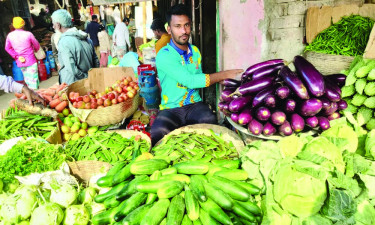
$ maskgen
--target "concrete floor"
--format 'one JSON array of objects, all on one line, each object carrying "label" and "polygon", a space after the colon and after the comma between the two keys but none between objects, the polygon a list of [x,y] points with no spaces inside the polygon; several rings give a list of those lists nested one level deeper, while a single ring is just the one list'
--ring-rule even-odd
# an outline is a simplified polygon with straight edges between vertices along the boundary
[{"label": "concrete floor", "polygon": [[[9,101],[15,97],[13,93],[6,93],[2,91],[0,93],[0,111],[4,110],[2,109],[7,109],[9,105]],[[58,76],[52,76],[52,77],[46,80],[41,82],[39,88],[47,88],[58,82]]]}]

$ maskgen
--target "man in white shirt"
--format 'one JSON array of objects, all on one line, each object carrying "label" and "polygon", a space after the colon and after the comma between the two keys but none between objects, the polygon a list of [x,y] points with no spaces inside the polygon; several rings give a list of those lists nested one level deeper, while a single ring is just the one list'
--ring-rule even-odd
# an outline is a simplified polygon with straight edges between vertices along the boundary
[{"label": "man in white shirt", "polygon": [[130,49],[129,30],[128,31],[127,25],[129,24],[129,20],[128,18],[124,18],[123,22],[121,22],[117,24],[113,33],[113,42],[115,50],[115,54],[116,54],[118,58],[122,58],[125,53]]}]

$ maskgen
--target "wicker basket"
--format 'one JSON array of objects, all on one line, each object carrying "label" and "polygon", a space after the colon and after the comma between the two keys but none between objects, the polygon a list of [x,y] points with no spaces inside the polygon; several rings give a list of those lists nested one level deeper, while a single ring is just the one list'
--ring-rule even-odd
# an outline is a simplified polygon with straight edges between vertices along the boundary
[{"label": "wicker basket", "polygon": [[[117,124],[121,122],[125,119],[133,114],[137,109],[139,105],[140,97],[138,92],[134,97],[130,99],[130,98],[125,101],[124,102],[107,107],[98,109],[78,109],[74,108],[71,102],[69,100],[69,107],[73,115],[81,119],[81,121],[86,122],[90,126],[104,126],[108,125]],[[69,86],[67,91],[68,95],[71,92],[78,92],[81,96],[93,89],[85,85],[88,79],[84,79],[76,82],[70,85]],[[96,90],[99,91],[105,91],[103,90]]]},{"label": "wicker basket", "polygon": [[194,125],[188,125],[175,130],[166,135],[160,140],[158,142],[156,145],[159,145],[163,140],[168,138],[168,136],[174,135],[178,135],[182,133],[193,133],[193,132],[204,135],[209,136],[213,135],[210,131],[211,129],[214,133],[223,135],[222,139],[228,142],[232,142],[236,149],[239,154],[244,148],[244,143],[238,135],[229,129],[225,127],[217,125],[209,124],[196,124]]},{"label": "wicker basket", "polygon": [[354,59],[355,58],[351,56],[333,55],[326,54],[309,51],[305,53],[305,58],[311,63],[324,75],[340,73],[340,71],[348,69],[351,63]]},{"label": "wicker basket", "polygon": [[109,163],[105,162],[97,161],[76,161],[74,162],[68,162],[69,167],[72,175],[76,177],[79,181],[84,183],[87,184],[91,178],[93,176],[99,174],[108,172],[108,170],[112,167]]}]

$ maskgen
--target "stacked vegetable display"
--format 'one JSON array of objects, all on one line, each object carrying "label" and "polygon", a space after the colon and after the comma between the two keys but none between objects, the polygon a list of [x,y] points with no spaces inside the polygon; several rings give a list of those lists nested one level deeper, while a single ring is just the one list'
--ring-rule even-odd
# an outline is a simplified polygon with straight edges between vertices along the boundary
[{"label": "stacked vegetable display", "polygon": [[218,106],[232,121],[241,125],[247,126],[249,131],[254,135],[258,135],[262,134],[267,136],[272,135],[278,132],[282,135],[288,136],[295,132],[300,132],[306,129],[306,125],[311,128],[318,128],[325,130],[330,127],[329,120],[335,119],[340,117],[339,110],[344,110],[347,106],[345,101],[341,99],[341,91],[340,87],[345,83],[346,75],[335,75],[323,76],[314,66],[301,56],[295,56],[293,63],[297,72],[293,72],[288,66],[284,65],[284,61],[280,59],[276,59],[267,61],[250,66],[243,74],[241,81],[229,79],[224,81],[224,89],[221,94],[221,101]]},{"label": "stacked vegetable display", "polygon": [[345,113],[349,120],[353,124],[357,124],[361,126],[365,125],[368,130],[375,129],[375,120],[373,117],[375,106],[375,60],[365,59],[361,57],[356,57],[352,63],[348,71],[343,71],[347,76],[346,80],[345,85],[342,89],[342,97],[348,102],[348,107]]},{"label": "stacked vegetable display", "polygon": [[154,158],[145,160],[143,154],[130,164],[120,163],[114,166],[105,177],[100,178],[97,183],[100,186],[112,186],[111,190],[95,197],[95,201],[104,204],[108,210],[93,217],[92,224],[106,224],[121,221],[122,224],[193,224],[213,224],[231,224],[238,220],[246,224],[261,222],[261,210],[253,201],[252,195],[259,194],[260,189],[244,181],[248,178],[247,173],[230,162],[222,167],[213,164],[197,161],[190,161],[178,163],[170,167],[168,162],[162,159]]}]

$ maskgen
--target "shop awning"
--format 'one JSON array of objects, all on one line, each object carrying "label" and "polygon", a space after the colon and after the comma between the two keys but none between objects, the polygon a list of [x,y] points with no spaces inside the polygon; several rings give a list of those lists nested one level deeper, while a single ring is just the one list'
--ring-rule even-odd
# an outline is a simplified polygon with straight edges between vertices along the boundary
[{"label": "shop awning", "polygon": [[134,3],[139,2],[152,1],[154,0],[91,0],[91,2],[95,5],[107,5],[123,3]]}]

